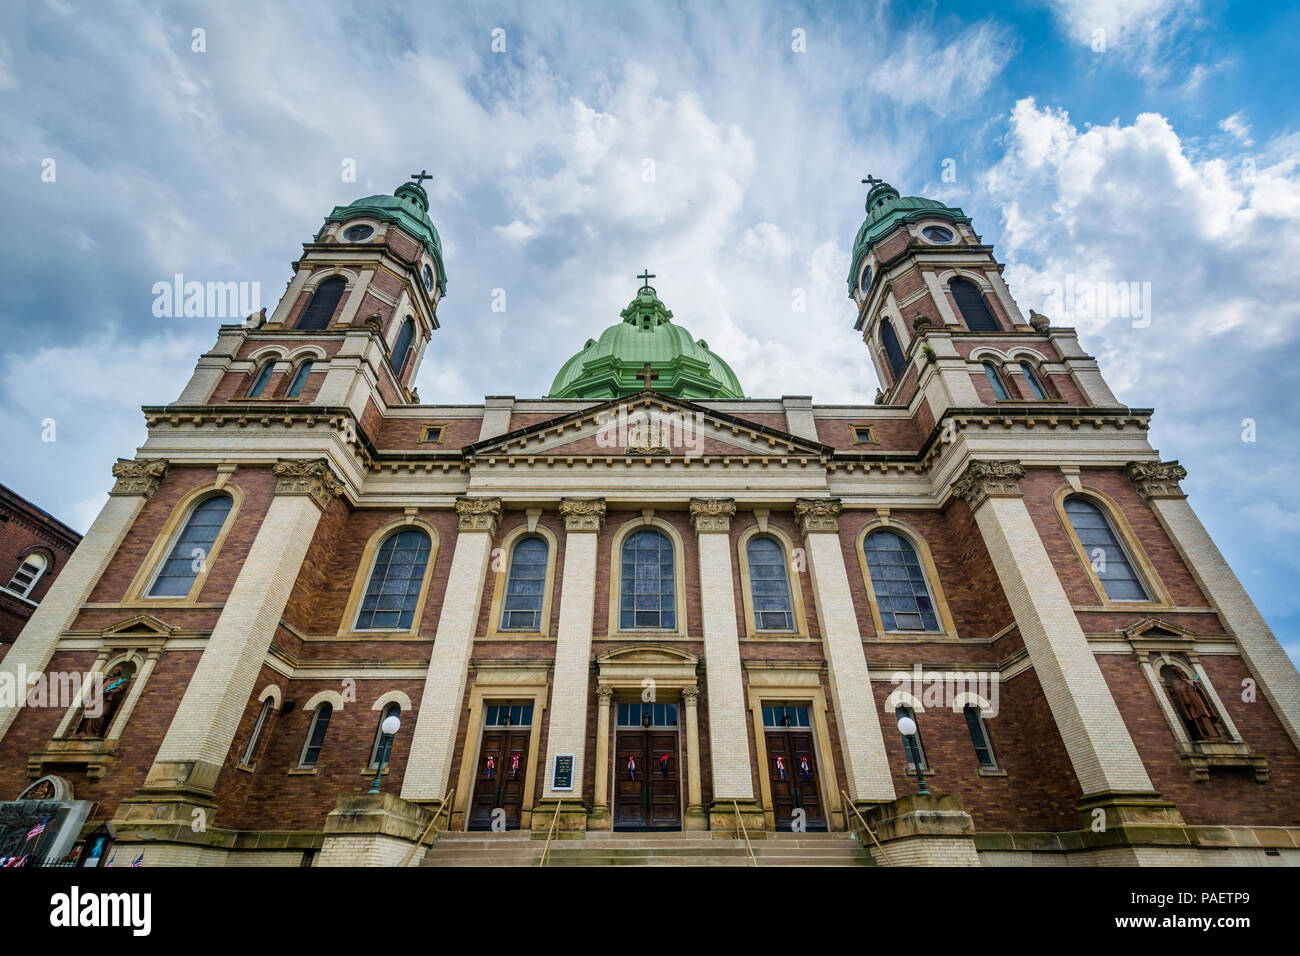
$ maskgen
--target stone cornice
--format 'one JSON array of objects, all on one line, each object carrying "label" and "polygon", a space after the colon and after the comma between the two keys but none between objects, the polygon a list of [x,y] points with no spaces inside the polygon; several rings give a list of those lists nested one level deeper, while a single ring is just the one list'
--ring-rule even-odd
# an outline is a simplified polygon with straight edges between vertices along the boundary
[{"label": "stone cornice", "polygon": [[310,459],[280,459],[272,469],[277,480],[276,495],[308,495],[323,512],[333,500],[344,492],[345,486],[335,475],[325,458]]},{"label": "stone cornice", "polygon": [[736,504],[733,498],[691,498],[689,507],[691,519],[697,534],[711,532],[729,532],[731,519],[736,514]]},{"label": "stone cornice", "polygon": [[600,530],[604,520],[606,509],[605,498],[565,498],[560,501],[559,511],[565,520],[566,532],[596,532]]},{"label": "stone cornice", "polygon": [[1187,471],[1175,460],[1168,462],[1147,462],[1131,461],[1126,465],[1125,472],[1145,501],[1155,498],[1186,498],[1178,483],[1187,476]]},{"label": "stone cornice", "polygon": [[117,480],[108,494],[118,496],[142,496],[147,499],[152,497],[157,490],[168,466],[167,459],[137,459],[135,460],[120,460],[112,466],[112,473]]},{"label": "stone cornice", "polygon": [[838,519],[843,509],[840,498],[796,498],[794,506],[794,516],[797,525],[805,535],[815,532],[838,532]]},{"label": "stone cornice", "polygon": [[459,528],[460,532],[475,531],[485,531],[493,535],[501,518],[502,504],[501,499],[494,497],[472,498],[461,497],[456,499],[455,509],[459,517]]},{"label": "stone cornice", "polygon": [[1025,476],[1025,468],[1017,461],[987,461],[975,459],[969,462],[965,471],[952,485],[953,495],[965,499],[973,512],[989,497],[1020,497],[1019,481]]}]

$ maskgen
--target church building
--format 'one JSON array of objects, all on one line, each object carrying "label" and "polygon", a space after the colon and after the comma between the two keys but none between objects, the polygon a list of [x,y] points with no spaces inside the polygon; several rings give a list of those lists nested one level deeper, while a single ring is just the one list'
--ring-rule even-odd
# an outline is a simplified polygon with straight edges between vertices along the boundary
[{"label": "church building", "polygon": [[[660,831],[761,866],[776,848],[833,847],[867,865],[1300,863],[1300,675],[1186,500],[1183,468],[1148,443],[1152,409],[1122,405],[1073,330],[1016,305],[994,253],[962,210],[870,180],[865,219],[852,245],[846,314],[882,387],[873,405],[819,405],[810,395],[746,396],[744,374],[688,331],[642,272],[629,303],[593,303],[592,336],[558,370],[546,397],[488,396],[479,404],[424,403],[413,386],[423,361],[436,358],[447,270],[421,177],[332,210],[299,256],[278,306],[221,329],[179,397],[143,409],[149,435],[133,459],[116,462],[108,501],[0,663],[0,805],[72,805],[64,845],[100,828],[143,865],[434,865],[456,846],[509,847],[515,862],[615,845],[650,847]],[[25,829],[0,813],[0,857]],[[69,675],[82,677],[71,697],[50,690]]]}]

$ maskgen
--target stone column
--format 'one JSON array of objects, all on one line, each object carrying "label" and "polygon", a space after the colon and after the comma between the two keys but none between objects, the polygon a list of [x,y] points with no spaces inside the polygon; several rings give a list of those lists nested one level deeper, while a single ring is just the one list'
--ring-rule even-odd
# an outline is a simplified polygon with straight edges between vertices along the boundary
[{"label": "stone column", "polygon": [[324,458],[309,460],[280,460],[273,468],[277,480],[276,495],[268,509],[148,773],[139,802],[156,804],[164,793],[202,805],[211,794],[234,739],[240,719],[254,691],[255,684],[323,511],[345,490]]},{"label": "stone column", "polygon": [[702,803],[702,787],[699,734],[698,707],[699,686],[683,688],[682,697],[685,713],[686,741],[685,739],[688,793],[685,827],[687,830],[708,828],[708,818]]},{"label": "stone column", "polygon": [[1176,461],[1163,463],[1129,462],[1127,475],[1150,505],[1201,587],[1235,637],[1242,654],[1265,700],[1269,702],[1295,744],[1300,748],[1300,675],[1191,507],[1179,484],[1188,472]]},{"label": "stone column", "polygon": [[842,509],[839,498],[796,499],[794,516],[804,536],[809,571],[812,576],[816,608],[828,665],[829,682],[837,720],[850,799],[856,804],[874,804],[894,800],[895,794],[861,636],[838,532],[838,518]]},{"label": "stone column", "polygon": [[968,501],[1014,615],[1015,621],[1085,796],[1132,793],[1152,795],[1152,784],[1025,504],[1018,485],[1026,470],[1016,461],[972,461],[952,488],[953,494]]},{"label": "stone column", "polygon": [[491,553],[492,540],[501,516],[500,498],[458,498],[455,505],[459,520],[459,530],[412,740],[401,795],[404,800],[438,804],[445,798],[466,685],[477,619]]},{"label": "stone column", "polygon": [[609,744],[610,710],[613,693],[613,687],[601,686],[597,688],[598,710],[595,766],[593,770],[594,778],[594,791],[593,806],[588,822],[589,829],[607,829],[609,825],[609,803],[608,794],[609,772]]},{"label": "stone column", "polygon": [[161,458],[116,462],[112,471],[117,480],[105,505],[53,583],[0,664],[0,684],[15,688],[14,702],[0,701],[0,739],[9,730],[24,703],[29,677],[43,671],[53,656],[62,635],[71,625],[147,500],[155,493],[167,468],[167,462]]},{"label": "stone column", "polygon": [[734,802],[747,817],[746,825],[762,829],[762,811],[754,800],[749,741],[739,647],[729,529],[737,507],[733,499],[693,499],[689,511],[697,534],[706,682],[708,696],[713,798],[710,827],[718,829],[736,828]]}]

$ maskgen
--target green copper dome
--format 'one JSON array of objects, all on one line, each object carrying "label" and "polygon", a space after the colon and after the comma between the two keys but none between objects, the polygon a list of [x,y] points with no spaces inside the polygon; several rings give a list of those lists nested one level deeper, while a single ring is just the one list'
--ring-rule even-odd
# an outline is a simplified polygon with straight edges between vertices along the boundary
[{"label": "green copper dome", "polygon": [[369,217],[397,225],[420,242],[435,261],[437,269],[437,283],[441,293],[446,294],[446,278],[439,236],[428,215],[429,202],[426,190],[417,182],[406,182],[396,188],[394,195],[375,195],[359,199],[345,206],[336,206],[324,222],[341,222],[360,217]]},{"label": "green copper dome", "polygon": [[856,236],[848,279],[849,295],[853,295],[862,260],[875,244],[899,226],[925,219],[941,219],[955,223],[967,223],[971,221],[960,208],[950,207],[940,201],[917,197],[902,197],[894,187],[881,181],[875,181],[866,201],[867,217]]},{"label": "green copper dome", "polygon": [[562,365],[547,397],[557,399],[610,399],[638,393],[645,389],[644,366],[649,363],[653,376],[650,386],[657,393],[690,399],[743,398],[742,389],[732,369],[701,340],[693,340],[687,330],[671,322],[672,313],[666,309],[653,288],[645,284],[621,315],[622,321],[606,329],[597,340],[589,340],[582,350]]}]

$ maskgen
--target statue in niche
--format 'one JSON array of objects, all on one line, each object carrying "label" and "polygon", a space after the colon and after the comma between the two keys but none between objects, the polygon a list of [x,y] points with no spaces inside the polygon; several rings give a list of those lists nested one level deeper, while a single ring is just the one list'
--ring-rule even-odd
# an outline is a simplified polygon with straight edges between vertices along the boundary
[{"label": "statue in niche", "polygon": [[1191,737],[1196,740],[1222,740],[1224,736],[1221,723],[1210,702],[1199,684],[1191,681],[1177,668],[1165,668],[1165,679],[1173,702]]},{"label": "statue in niche", "polygon": [[[85,708],[72,736],[81,737],[102,738],[106,737],[121,706],[125,699],[134,675],[134,667],[126,663],[121,663],[114,666],[105,676],[99,699],[100,704],[98,708]],[[98,716],[92,716],[91,710],[97,711]]]}]

